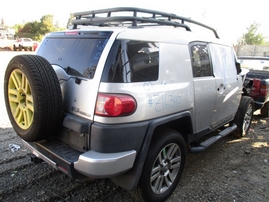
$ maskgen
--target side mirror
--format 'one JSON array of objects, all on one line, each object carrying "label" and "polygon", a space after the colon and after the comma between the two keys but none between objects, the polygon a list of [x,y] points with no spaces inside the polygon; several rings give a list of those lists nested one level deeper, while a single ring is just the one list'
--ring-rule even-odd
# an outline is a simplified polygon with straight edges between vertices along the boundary
[{"label": "side mirror", "polygon": [[236,61],[235,64],[236,62],[236,66],[237,74],[241,73],[242,69],[241,68],[241,64],[240,63]]}]

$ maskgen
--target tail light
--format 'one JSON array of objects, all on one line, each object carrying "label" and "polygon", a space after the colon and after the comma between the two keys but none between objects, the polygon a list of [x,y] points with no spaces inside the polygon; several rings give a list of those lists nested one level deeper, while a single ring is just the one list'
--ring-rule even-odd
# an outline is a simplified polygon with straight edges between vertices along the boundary
[{"label": "tail light", "polygon": [[260,89],[260,96],[265,97],[267,96],[268,92],[268,85],[267,87],[266,83],[262,82]]},{"label": "tail light", "polygon": [[255,92],[260,89],[260,85],[261,81],[260,79],[253,79],[252,90]]},{"label": "tail light", "polygon": [[114,117],[131,115],[136,109],[136,102],[134,98],[132,96],[123,94],[101,94],[103,93],[99,94],[98,95],[95,112],[96,115],[103,116]]},{"label": "tail light", "polygon": [[255,79],[255,78],[251,81],[253,82],[252,85],[251,90],[249,94],[252,98],[253,97],[254,100],[258,99],[259,95],[260,96],[261,80],[259,79]]}]

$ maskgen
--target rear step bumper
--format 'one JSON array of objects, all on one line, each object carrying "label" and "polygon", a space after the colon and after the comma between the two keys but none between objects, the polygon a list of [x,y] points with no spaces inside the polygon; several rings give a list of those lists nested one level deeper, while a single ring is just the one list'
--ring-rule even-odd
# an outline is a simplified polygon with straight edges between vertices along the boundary
[{"label": "rear step bumper", "polygon": [[228,127],[224,130],[219,133],[217,134],[219,135],[213,136],[212,137],[208,139],[203,142],[199,143],[201,144],[195,147],[191,147],[189,150],[190,153],[198,153],[203,151],[216,142],[222,138],[228,135],[232,132],[237,129],[237,125],[234,124]]},{"label": "rear step bumper", "polygon": [[114,153],[101,153],[91,150],[84,153],[80,153],[68,146],[60,143],[54,144],[49,144],[45,142],[27,142],[22,140],[23,144],[30,150],[32,154],[48,163],[54,168],[63,172],[73,178],[76,179],[86,177],[84,176],[95,178],[106,178],[115,176],[120,174],[124,172],[133,167],[136,155],[136,150]]}]

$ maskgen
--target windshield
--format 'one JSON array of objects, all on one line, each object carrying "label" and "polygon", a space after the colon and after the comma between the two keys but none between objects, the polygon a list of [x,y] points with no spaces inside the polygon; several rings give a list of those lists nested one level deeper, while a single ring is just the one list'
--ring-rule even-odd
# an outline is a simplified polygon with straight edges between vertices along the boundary
[{"label": "windshield", "polygon": [[78,36],[72,37],[62,35],[58,37],[49,37],[44,40],[41,45],[37,53],[37,55],[43,56],[45,58],[49,61],[51,65],[58,65],[62,67],[66,72],[68,74],[72,76],[77,76],[86,78],[91,79],[94,77],[95,71],[101,55],[106,45],[109,36],[106,37],[84,38]]},{"label": "windshield", "polygon": [[269,57],[238,57],[239,62],[240,60],[241,68],[243,68],[251,70],[265,70],[269,71]]}]

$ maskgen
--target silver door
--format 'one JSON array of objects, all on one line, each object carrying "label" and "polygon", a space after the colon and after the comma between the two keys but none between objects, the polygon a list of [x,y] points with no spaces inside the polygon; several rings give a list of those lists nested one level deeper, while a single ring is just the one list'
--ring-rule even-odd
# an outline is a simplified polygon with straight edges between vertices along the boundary
[{"label": "silver door", "polygon": [[216,102],[214,111],[212,121],[213,126],[221,125],[231,120],[236,112],[238,107],[238,105],[241,95],[240,81],[236,71],[235,61],[235,57],[233,52],[232,47],[213,44],[209,44],[212,59],[213,71],[216,83]]}]

